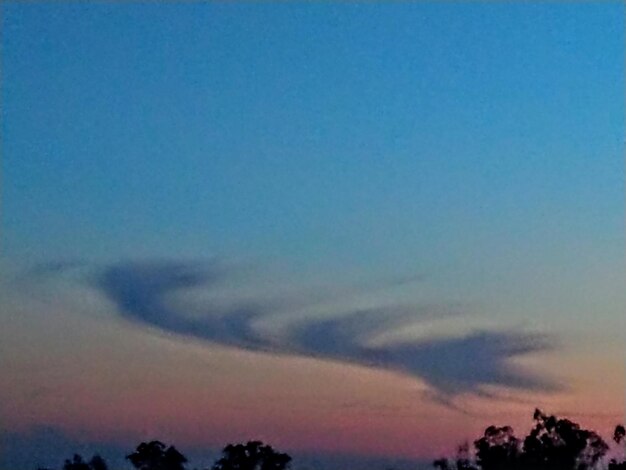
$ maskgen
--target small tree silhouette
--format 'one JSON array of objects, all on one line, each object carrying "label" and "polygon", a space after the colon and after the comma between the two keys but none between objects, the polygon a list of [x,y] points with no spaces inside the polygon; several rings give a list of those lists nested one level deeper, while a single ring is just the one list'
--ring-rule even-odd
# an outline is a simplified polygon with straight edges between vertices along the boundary
[{"label": "small tree silhouette", "polygon": [[230,444],[225,447],[222,452],[223,456],[213,465],[212,470],[284,470],[288,468],[291,458],[289,455],[275,451],[271,446],[266,445],[259,441],[250,441],[245,444]]},{"label": "small tree silhouette", "polygon": [[66,459],[62,470],[107,470],[107,464],[103,458],[96,454],[92,457],[90,461],[86,462],[81,455],[75,453],[72,459]]},{"label": "small tree silhouette", "polygon": [[471,455],[469,445],[468,443],[462,443],[457,449],[457,454],[454,460],[445,459],[445,458],[438,459],[433,462],[434,467],[440,470],[480,470],[477,466],[472,463]]},{"label": "small tree silhouette", "polygon": [[90,470],[89,464],[83,460],[82,456],[78,454],[74,454],[72,460],[66,459],[62,470]]},{"label": "small tree silhouette", "polygon": [[92,470],[108,470],[108,467],[105,460],[99,455],[95,454],[92,458],[89,463],[89,467],[90,466]]},{"label": "small tree silhouette", "polygon": [[134,452],[126,457],[137,470],[186,470],[184,465],[188,460],[173,446],[168,447],[160,441],[152,441],[147,443],[143,442],[139,444]]}]

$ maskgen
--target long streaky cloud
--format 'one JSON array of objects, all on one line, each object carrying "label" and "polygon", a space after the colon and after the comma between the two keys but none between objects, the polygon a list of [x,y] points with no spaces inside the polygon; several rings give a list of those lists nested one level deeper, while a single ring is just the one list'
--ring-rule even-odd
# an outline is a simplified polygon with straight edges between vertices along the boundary
[{"label": "long streaky cloud", "polygon": [[227,309],[207,308],[205,315],[191,317],[183,315],[176,309],[168,304],[168,295],[178,291],[203,286],[209,287],[221,279],[226,273],[217,263],[209,264],[162,262],[150,263],[124,263],[105,267],[96,277],[98,286],[105,295],[116,304],[119,311],[125,317],[152,325],[169,332],[185,335],[217,343],[253,350],[262,350],[269,346],[255,331],[251,326],[253,321],[265,313],[259,305],[244,304]]},{"label": "long streaky cloud", "polygon": [[330,317],[302,319],[279,335],[265,336],[255,328],[255,323],[273,313],[270,305],[248,301],[228,308],[206,305],[203,315],[188,315],[172,301],[172,294],[195,288],[216,289],[229,274],[229,270],[215,263],[154,262],[127,262],[107,266],[98,270],[94,286],[115,304],[120,314],[129,319],[156,327],[166,331],[236,348],[277,354],[309,356],[397,371],[422,379],[442,396],[452,397],[467,393],[481,395],[485,386],[500,386],[525,390],[549,391],[558,388],[551,381],[514,367],[508,360],[518,356],[550,349],[552,342],[550,337],[527,333],[478,331],[459,337],[427,339],[372,345],[372,339],[379,335],[433,316],[423,310],[394,307],[353,311]]}]

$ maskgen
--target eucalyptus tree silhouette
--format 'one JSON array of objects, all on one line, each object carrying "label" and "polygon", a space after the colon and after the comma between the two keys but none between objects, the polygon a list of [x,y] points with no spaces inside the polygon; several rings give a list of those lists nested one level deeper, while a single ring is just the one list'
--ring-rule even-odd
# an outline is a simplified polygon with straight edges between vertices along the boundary
[{"label": "eucalyptus tree silhouette", "polygon": [[222,457],[213,465],[212,470],[284,470],[288,468],[291,458],[289,455],[275,451],[271,446],[266,445],[259,441],[250,441],[245,444],[230,444],[225,447],[222,452]]},{"label": "eucalyptus tree silhouette", "polygon": [[[536,409],[533,418],[535,424],[529,434],[523,441],[515,436],[512,428],[508,426],[498,427],[489,425],[482,437],[474,441],[475,463],[468,457],[462,458],[457,457],[456,462],[444,459],[435,460],[432,465],[441,470],[465,470],[469,469],[488,470],[591,470],[603,459],[608,450],[608,446],[600,436],[592,431],[581,429],[579,425],[569,420],[547,415]],[[615,440],[620,443],[626,434],[622,427],[615,430]],[[618,467],[619,463],[613,461],[614,466],[609,470],[626,470],[626,467]]]},{"label": "eucalyptus tree silhouette", "polygon": [[566,419],[559,419],[554,416],[549,416],[537,409],[533,417],[535,424],[529,435],[525,438],[523,446],[523,460],[525,467],[540,470],[585,470],[593,468],[606,454],[608,446],[600,436],[592,431],[581,429],[578,424]]},{"label": "eucalyptus tree silhouette", "polygon": [[477,465],[484,470],[514,470],[520,467],[521,442],[514,434],[513,429],[509,426],[498,427],[494,426],[489,426],[485,431],[483,437],[475,441],[474,444],[476,451]]},{"label": "eucalyptus tree silhouette", "polygon": [[167,447],[164,443],[155,440],[147,443],[143,442],[139,444],[134,452],[126,456],[126,457],[137,470],[186,470],[184,465],[188,460],[173,446]]}]

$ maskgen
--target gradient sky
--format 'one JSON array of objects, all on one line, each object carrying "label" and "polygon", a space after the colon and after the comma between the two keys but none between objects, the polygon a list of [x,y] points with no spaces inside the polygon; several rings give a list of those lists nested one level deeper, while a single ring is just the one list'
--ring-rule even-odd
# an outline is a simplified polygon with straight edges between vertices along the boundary
[{"label": "gradient sky", "polygon": [[5,466],[57,465],[65,458],[42,444],[42,433],[63,442],[102,448],[130,448],[141,439],[161,438],[190,453],[258,437],[290,453],[323,457],[427,459],[450,450],[491,423],[511,423],[523,432],[538,405],[604,431],[623,419],[625,322],[624,211],[624,3],[282,3],[78,4],[2,2],[2,279],[0,287],[0,422]]}]

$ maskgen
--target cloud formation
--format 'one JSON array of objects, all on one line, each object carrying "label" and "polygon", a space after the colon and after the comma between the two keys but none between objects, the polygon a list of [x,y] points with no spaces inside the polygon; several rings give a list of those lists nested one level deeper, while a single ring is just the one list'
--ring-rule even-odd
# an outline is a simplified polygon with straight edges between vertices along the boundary
[{"label": "cloud formation", "polygon": [[226,275],[225,270],[217,263],[204,264],[196,263],[164,262],[153,262],[149,263],[122,263],[106,267],[96,274],[96,286],[117,306],[119,313],[130,319],[143,322],[170,332],[185,335],[226,345],[252,350],[265,350],[269,345],[254,330],[251,325],[253,320],[261,316],[264,312],[260,306],[249,303],[226,309],[207,306],[205,315],[192,318],[184,315],[168,303],[168,296],[175,292],[200,286],[211,287]]},{"label": "cloud formation", "polygon": [[272,313],[270,304],[249,301],[227,307],[212,305],[203,306],[204,314],[191,317],[173,300],[172,296],[194,288],[215,289],[230,275],[229,270],[218,263],[154,262],[126,262],[106,266],[96,271],[94,286],[115,304],[120,314],[129,319],[159,328],[164,331],[252,351],[270,352],[276,354],[309,356],[397,371],[419,378],[431,386],[434,394],[450,398],[464,393],[482,394],[485,386],[501,386],[523,390],[546,391],[555,389],[555,383],[512,366],[510,359],[531,353],[548,350],[552,347],[549,337],[529,333],[477,331],[461,337],[413,340],[381,345],[372,343],[372,339],[381,334],[432,317],[427,310],[401,308],[396,306],[384,309],[357,310],[330,317],[303,319],[277,336],[267,337],[255,328],[255,323]]}]

